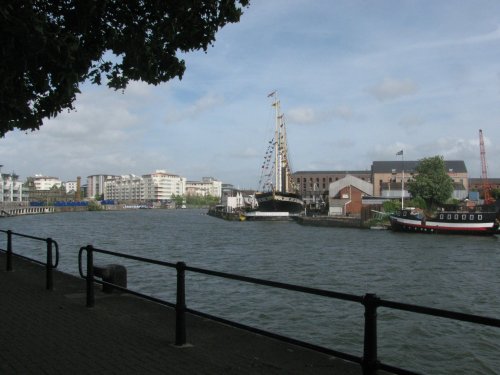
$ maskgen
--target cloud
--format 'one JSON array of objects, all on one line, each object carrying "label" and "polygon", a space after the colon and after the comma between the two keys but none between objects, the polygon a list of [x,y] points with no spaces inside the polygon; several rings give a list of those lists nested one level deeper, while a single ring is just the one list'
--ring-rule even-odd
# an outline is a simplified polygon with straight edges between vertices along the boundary
[{"label": "cloud", "polygon": [[286,117],[289,122],[303,125],[307,125],[324,123],[330,121],[334,118],[345,120],[349,120],[353,117],[353,113],[350,107],[344,106],[339,106],[333,109],[323,110],[317,110],[310,107],[298,107],[291,110],[287,112]]},{"label": "cloud", "polygon": [[415,115],[406,115],[401,118],[398,123],[399,125],[407,130],[414,130],[419,128],[423,125],[424,125],[425,121],[421,116],[417,115],[413,114]]},{"label": "cloud", "polygon": [[375,144],[372,149],[367,152],[368,159],[373,161],[388,160],[401,160],[401,156],[396,155],[399,151],[403,150],[405,160],[419,160],[415,159],[415,153],[416,145],[408,144],[398,141],[389,144]]},{"label": "cloud", "polygon": [[198,118],[201,114],[214,108],[224,103],[224,99],[222,95],[213,93],[208,93],[196,100],[193,104],[180,109],[170,107],[165,119],[166,124],[173,124],[192,119]]},{"label": "cloud", "polygon": [[393,100],[401,97],[415,94],[419,90],[416,84],[410,80],[398,80],[390,78],[386,78],[384,81],[366,90],[377,99],[380,101]]},{"label": "cloud", "polygon": [[294,108],[287,112],[287,119],[291,122],[299,124],[312,124],[318,122],[318,115],[312,108],[306,107],[302,107],[300,108]]},{"label": "cloud", "polygon": [[471,36],[459,39],[445,39],[429,42],[410,45],[404,48],[409,50],[414,49],[421,49],[440,48],[454,46],[474,45],[497,41],[500,41],[500,25],[495,28],[497,29],[485,33]]},{"label": "cloud", "polygon": [[339,106],[332,111],[333,116],[339,118],[346,120],[350,120],[353,116],[353,114],[352,109],[346,106]]},{"label": "cloud", "polygon": [[[140,141],[145,131],[145,125],[141,123],[141,119],[134,111],[133,101],[127,96],[120,93],[111,94],[109,90],[103,89],[95,91],[91,90],[79,95],[75,104],[76,110],[69,112],[63,112],[57,117],[47,121],[39,130],[31,133],[15,132],[9,133],[2,142],[2,151],[11,150],[11,154],[5,155],[0,151],[0,156],[16,168],[22,168],[25,177],[36,173],[56,176],[65,179],[75,179],[77,174],[85,176],[100,173],[115,173],[115,171],[127,170],[136,163],[134,144]],[[22,158],[16,157],[23,150],[38,150],[32,155],[25,154]]]},{"label": "cloud", "polygon": [[246,148],[237,151],[230,154],[229,157],[231,158],[248,159],[246,158],[254,159],[252,158],[262,157],[262,152],[257,150],[254,148],[250,147],[246,147]]}]

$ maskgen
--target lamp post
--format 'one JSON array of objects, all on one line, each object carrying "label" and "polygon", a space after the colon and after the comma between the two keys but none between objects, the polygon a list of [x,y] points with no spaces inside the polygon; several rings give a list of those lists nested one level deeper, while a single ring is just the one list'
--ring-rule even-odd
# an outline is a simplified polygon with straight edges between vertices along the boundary
[{"label": "lamp post", "polygon": [[401,189],[401,209],[404,209],[404,156],[403,149],[396,154],[397,155],[401,155],[402,159],[402,172]]}]

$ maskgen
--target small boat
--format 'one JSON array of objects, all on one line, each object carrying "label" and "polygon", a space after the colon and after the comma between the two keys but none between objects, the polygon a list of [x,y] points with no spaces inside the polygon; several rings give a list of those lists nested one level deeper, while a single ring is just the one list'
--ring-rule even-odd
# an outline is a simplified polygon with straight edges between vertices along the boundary
[{"label": "small boat", "polygon": [[400,210],[399,214],[390,215],[391,230],[395,231],[418,233],[459,234],[466,235],[489,235],[500,234],[499,227],[499,221],[496,212],[470,211],[439,211],[435,214],[431,216],[427,216],[420,210],[409,208]]},{"label": "small boat", "polygon": [[268,96],[273,98],[273,107],[275,107],[275,124],[274,137],[269,143],[262,167],[261,182],[260,180],[261,191],[256,193],[255,197],[258,203],[257,211],[247,215],[248,218],[257,219],[275,219],[279,218],[288,219],[292,216],[298,215],[304,210],[304,203],[301,197],[298,193],[298,187],[293,183],[292,176],[288,154],[288,149],[284,116],[281,112],[280,104],[275,91]]}]

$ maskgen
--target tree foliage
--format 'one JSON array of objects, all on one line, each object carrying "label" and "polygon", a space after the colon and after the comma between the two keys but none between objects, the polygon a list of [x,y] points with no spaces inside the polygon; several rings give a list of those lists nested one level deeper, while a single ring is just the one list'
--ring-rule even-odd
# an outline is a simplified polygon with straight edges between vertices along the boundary
[{"label": "tree foliage", "polygon": [[413,198],[406,203],[406,206],[411,207],[419,208],[423,209],[427,209],[427,204],[425,200],[421,197],[419,196],[417,196]]},{"label": "tree foliage", "polygon": [[428,208],[432,208],[437,204],[443,204],[452,196],[453,188],[453,180],[447,174],[443,157],[439,156],[429,157],[421,160],[416,168],[417,175],[413,179],[408,182],[407,187],[411,195],[415,198],[422,198],[426,203]]},{"label": "tree foliage", "polygon": [[401,201],[397,200],[391,200],[383,202],[383,208],[384,212],[389,213],[393,213],[398,211],[401,207]]},{"label": "tree foliage", "polygon": [[500,189],[496,188],[492,188],[490,193],[491,193],[492,198],[496,199],[494,200],[499,200],[500,198]]},{"label": "tree foliage", "polygon": [[184,204],[191,207],[204,207],[214,205],[220,203],[220,198],[209,195],[205,196],[197,195],[172,195],[172,199],[176,204],[176,206],[180,206]]},{"label": "tree foliage", "polygon": [[187,195],[186,198],[186,204],[190,206],[195,206],[199,207],[214,205],[220,203],[220,198],[209,195],[205,196],[191,195]]},{"label": "tree foliage", "polygon": [[0,6],[0,137],[16,128],[23,130],[37,130],[42,124],[43,119],[55,116],[65,109],[71,110],[80,84],[87,80],[95,84],[100,84],[103,78],[111,89],[125,89],[130,80],[141,80],[154,85],[167,81],[175,77],[181,78],[185,70],[185,63],[177,54],[202,49],[206,51],[208,46],[213,44],[216,32],[228,23],[239,22],[243,7],[248,6],[249,0],[126,0],[4,0]]}]

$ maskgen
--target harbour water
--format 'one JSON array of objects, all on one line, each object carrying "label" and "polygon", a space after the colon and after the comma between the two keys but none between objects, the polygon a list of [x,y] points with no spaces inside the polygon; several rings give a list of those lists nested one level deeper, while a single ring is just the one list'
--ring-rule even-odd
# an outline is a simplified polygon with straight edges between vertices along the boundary
[{"label": "harbour water", "polygon": [[[406,234],[380,230],[305,227],[292,222],[246,222],[226,221],[208,216],[201,210],[150,210],[83,212],[11,217],[0,220],[0,229],[53,239],[58,242],[60,251],[59,270],[77,275],[78,249],[90,243],[99,248],[171,262],[184,261],[187,265],[241,275],[359,295],[375,293],[382,298],[407,303],[500,318],[500,238]],[[305,295],[187,273],[187,305],[191,308],[316,344],[361,356],[363,345],[363,308],[359,304]],[[500,329],[485,327],[388,309],[378,309],[379,357],[385,363],[427,374],[500,374]],[[175,271],[125,260],[109,259],[96,254],[96,263],[119,263],[127,266],[129,287],[171,301],[175,301]],[[44,244],[15,237],[14,252],[44,260]],[[1,246],[5,249],[5,237],[1,237]]]}]

